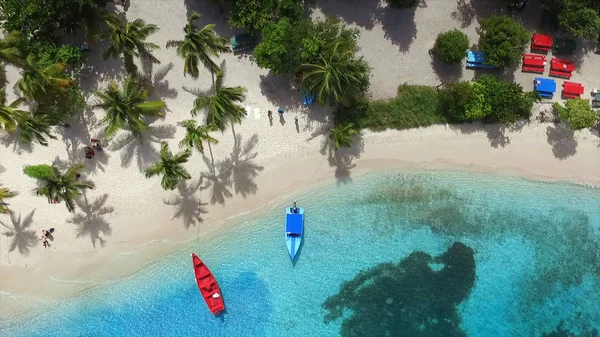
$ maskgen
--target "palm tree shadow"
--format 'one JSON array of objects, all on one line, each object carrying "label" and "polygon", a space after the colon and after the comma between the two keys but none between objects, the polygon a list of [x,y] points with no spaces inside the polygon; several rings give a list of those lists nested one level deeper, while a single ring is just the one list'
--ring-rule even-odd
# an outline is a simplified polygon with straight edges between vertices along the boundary
[{"label": "palm tree shadow", "polygon": [[67,220],[68,223],[76,224],[77,228],[77,238],[89,235],[93,245],[95,248],[98,241],[102,247],[106,241],[100,236],[108,236],[112,234],[111,225],[104,219],[104,215],[114,212],[114,208],[110,206],[104,206],[108,198],[108,194],[103,194],[90,204],[85,196],[76,200],[79,209],[82,213],[77,212],[72,218]]},{"label": "palm tree shadow", "polygon": [[22,142],[19,136],[18,130],[10,133],[5,133],[0,137],[0,141],[7,149],[11,148],[12,152],[18,154],[22,154],[24,151],[28,153],[32,153],[33,148],[31,144],[29,144]]},{"label": "palm tree shadow", "polygon": [[334,175],[338,184],[351,182],[351,170],[357,165],[353,163],[353,160],[359,158],[364,150],[364,139],[359,135],[354,137],[350,148],[342,148],[335,150],[329,137],[324,137],[320,150],[321,154],[327,155],[327,159],[330,167],[335,167]]},{"label": "palm tree shadow", "polygon": [[172,139],[176,131],[175,127],[171,125],[160,125],[156,126],[150,126],[149,129],[142,133],[141,138],[136,138],[133,134],[129,132],[121,135],[110,143],[109,150],[122,150],[121,155],[121,163],[123,167],[129,167],[134,157],[136,157],[138,168],[142,171],[151,164],[158,160],[159,156],[157,150],[153,144],[160,144],[163,139]]},{"label": "palm tree shadow", "polygon": [[11,226],[7,225],[1,221],[0,222],[6,229],[3,235],[8,238],[12,238],[12,241],[9,247],[9,252],[13,252],[16,248],[21,255],[27,256],[29,253],[31,248],[37,245],[38,240],[35,231],[30,228],[32,224],[35,211],[35,209],[24,218],[23,219],[20,212],[18,217],[11,213],[10,216],[11,222]]},{"label": "palm tree shadow", "polygon": [[208,213],[204,207],[207,203],[202,203],[195,195],[197,191],[199,191],[202,184],[202,177],[195,183],[190,183],[189,185],[185,182],[180,183],[177,188],[179,193],[167,200],[163,200],[164,204],[176,207],[176,211],[172,219],[179,218],[183,218],[185,228],[188,229],[191,227],[203,222],[202,214]]},{"label": "palm tree shadow", "polygon": [[209,158],[203,155],[204,162],[210,171],[206,173],[201,173],[201,180],[206,179],[207,180],[205,185],[201,187],[202,190],[210,188],[210,195],[211,193],[210,203],[213,204],[217,203],[221,204],[225,204],[225,199],[234,196],[229,189],[231,182],[231,171],[224,169],[221,163],[213,164]]},{"label": "palm tree shadow", "polygon": [[245,198],[250,194],[256,194],[258,187],[254,180],[265,167],[254,164],[253,161],[257,156],[258,152],[252,152],[258,142],[258,135],[254,134],[242,147],[242,136],[238,134],[234,143],[234,148],[229,158],[223,161],[222,168],[226,171],[230,172],[232,185],[236,194],[240,194]]}]

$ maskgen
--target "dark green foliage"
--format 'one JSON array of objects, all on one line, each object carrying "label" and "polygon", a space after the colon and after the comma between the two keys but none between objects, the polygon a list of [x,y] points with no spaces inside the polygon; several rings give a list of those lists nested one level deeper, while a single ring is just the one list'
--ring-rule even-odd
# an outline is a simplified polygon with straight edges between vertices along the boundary
[{"label": "dark green foliage", "polygon": [[52,167],[49,165],[41,164],[43,165],[26,165],[24,168],[24,173],[28,176],[32,178],[38,179],[42,179],[50,177],[52,174]]},{"label": "dark green foliage", "polygon": [[49,42],[34,42],[29,49],[29,53],[35,53],[38,57],[37,63],[42,67],[47,67],[57,63],[64,63],[74,67],[80,67],[85,61],[85,55],[80,48],[67,44],[63,45],[59,47]]},{"label": "dark green foliage", "polygon": [[479,45],[479,49],[485,54],[487,63],[494,66],[501,67],[509,67],[517,64],[522,56],[525,48],[529,42],[531,36],[529,31],[510,17],[494,15],[488,18],[480,20],[480,27],[479,32],[480,36]]},{"label": "dark green foliage", "polygon": [[417,6],[419,2],[419,0],[386,0],[386,1],[391,7],[398,8],[409,8]]},{"label": "dark green foliage", "polygon": [[448,64],[453,64],[460,63],[465,56],[466,51],[469,47],[469,38],[462,32],[457,29],[438,34],[434,48],[435,54]]},{"label": "dark green foliage", "polygon": [[446,123],[447,119],[442,112],[439,102],[439,96],[437,91],[434,87],[424,86],[401,86],[398,91],[398,94],[395,99],[369,102],[365,99],[360,100],[351,106],[347,107],[338,107],[334,112],[334,120],[335,124],[344,123],[353,123],[358,129],[370,129],[376,131],[382,131],[389,128],[394,129],[406,129],[430,126],[430,125]]},{"label": "dark green foliage", "polygon": [[8,31],[19,31],[29,38],[35,33],[37,36],[52,35],[56,29],[63,30],[68,33],[72,33],[76,30],[80,23],[90,16],[103,10],[109,0],[54,0],[50,1],[46,0],[3,0],[0,4],[0,10],[3,14],[6,20],[3,24],[3,28]]},{"label": "dark green foliage", "polygon": [[[341,325],[340,335],[344,337],[357,336],[370,336],[374,337],[395,336],[401,331],[403,336],[429,336],[466,337],[460,326],[461,321],[457,306],[466,299],[475,283],[475,262],[473,249],[457,241],[442,255],[434,257],[420,251],[415,251],[398,263],[383,263],[359,273],[351,280],[343,283],[338,293],[328,298],[322,305],[327,312],[325,319],[326,324],[347,314]],[[441,264],[443,269],[437,270],[432,269],[431,264]]]},{"label": "dark green foliage", "polygon": [[230,17],[229,22],[233,27],[244,28],[253,31],[261,31],[276,19],[288,18],[292,23],[303,17],[303,10],[299,3],[293,0],[238,0],[234,2]]},{"label": "dark green foliage", "polygon": [[570,127],[574,130],[578,130],[591,127],[596,123],[596,113],[590,106],[589,100],[585,99],[571,99],[566,102],[564,107],[558,103],[554,103],[553,107],[559,118],[569,123]]},{"label": "dark green foliage", "polygon": [[592,40],[596,40],[600,31],[600,14],[594,9],[585,7],[577,8],[574,6],[562,12],[558,17],[560,25],[566,30],[572,33],[574,36]]},{"label": "dark green foliage", "polygon": [[303,20],[293,23],[287,18],[283,18],[277,22],[269,25],[264,29],[262,42],[256,46],[253,52],[254,57],[258,65],[262,68],[270,69],[275,74],[287,74],[294,73],[302,63],[302,54],[303,40],[309,35],[312,28],[308,20]]},{"label": "dark green foliage", "polygon": [[448,83],[440,92],[440,97],[441,107],[451,120],[469,122],[470,121],[481,120],[490,113],[491,107],[485,102],[484,87],[480,84],[466,81]]},{"label": "dark green foliage", "polygon": [[321,56],[331,55],[333,46],[338,42],[340,50],[346,50],[357,51],[358,30],[347,28],[337,19],[331,18],[314,22],[308,19],[301,19],[295,22],[287,18],[283,18],[277,22],[269,24],[263,31],[263,40],[254,50],[253,54],[259,66],[270,70],[275,74],[291,74],[298,70],[301,64],[306,64],[319,62]]},{"label": "dark green foliage", "polygon": [[491,107],[491,112],[487,116],[486,121],[491,122],[497,122],[505,124],[513,123],[523,118],[529,118],[531,114],[531,110],[534,103],[540,99],[539,95],[534,92],[523,92],[522,85],[515,83],[509,83],[502,81],[491,75],[485,74],[478,78],[477,83],[483,85],[486,104]]}]

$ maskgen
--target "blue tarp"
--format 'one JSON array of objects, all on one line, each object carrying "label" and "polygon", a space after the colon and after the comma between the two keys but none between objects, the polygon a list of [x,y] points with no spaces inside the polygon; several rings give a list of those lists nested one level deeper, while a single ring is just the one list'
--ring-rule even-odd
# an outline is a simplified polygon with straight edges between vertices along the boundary
[{"label": "blue tarp", "polygon": [[485,58],[482,52],[470,51],[467,51],[467,62],[472,63],[486,64],[485,63]]},{"label": "blue tarp", "polygon": [[556,83],[554,80],[545,78],[537,77],[536,76],[534,83],[534,87],[537,92],[546,93],[552,94],[556,92]]},{"label": "blue tarp", "polygon": [[303,214],[295,213],[291,213],[293,214],[287,214],[286,219],[286,232],[292,234],[298,234],[298,235],[302,233]]},{"label": "blue tarp", "polygon": [[303,103],[304,105],[308,105],[312,104],[315,100],[316,96],[314,93],[308,94],[306,92],[302,92],[302,97]]}]

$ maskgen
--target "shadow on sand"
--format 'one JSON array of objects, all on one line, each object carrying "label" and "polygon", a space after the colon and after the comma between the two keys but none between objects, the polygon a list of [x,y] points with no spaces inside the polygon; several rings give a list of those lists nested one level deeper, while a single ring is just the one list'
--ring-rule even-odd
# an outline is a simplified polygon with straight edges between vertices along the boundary
[{"label": "shadow on sand", "polygon": [[108,198],[108,194],[104,194],[99,197],[90,204],[84,193],[83,198],[79,198],[75,201],[78,207],[75,214],[72,218],[67,220],[68,223],[76,224],[77,228],[76,238],[87,236],[90,237],[93,247],[96,247],[97,242],[103,247],[105,243],[103,236],[110,236],[112,233],[111,225],[104,219],[104,215],[112,213],[115,208],[105,205]]},{"label": "shadow on sand", "polygon": [[552,147],[552,151],[555,157],[560,160],[563,160],[576,154],[577,150],[578,143],[574,136],[574,132],[567,123],[560,122],[546,128],[547,141]]},{"label": "shadow on sand", "polygon": [[507,132],[518,132],[530,122],[527,120],[522,120],[514,124],[506,125],[497,123],[483,124],[479,122],[476,122],[468,124],[450,124],[449,127],[464,134],[471,134],[479,132],[485,132],[492,148],[507,147],[511,142],[510,138],[507,134]]},{"label": "shadow on sand", "polygon": [[148,130],[143,132],[140,138],[136,138],[131,132],[125,132],[110,142],[109,149],[113,151],[121,151],[121,163],[123,167],[129,167],[135,156],[138,168],[141,172],[147,167],[157,161],[159,157],[158,151],[153,144],[160,144],[163,139],[172,139],[176,131],[176,127],[171,125],[151,125]]},{"label": "shadow on sand", "polygon": [[202,203],[198,197],[195,194],[199,191],[202,184],[202,178],[195,182],[189,182],[191,183],[184,182],[180,183],[177,188],[178,194],[174,195],[169,199],[163,201],[164,204],[176,207],[175,215],[173,215],[172,219],[178,218],[182,218],[186,229],[203,222],[202,214],[208,213],[205,209],[206,203]]},{"label": "shadow on sand", "polygon": [[254,180],[265,167],[257,165],[253,161],[259,154],[253,150],[258,142],[258,135],[255,134],[243,144],[241,135],[236,135],[236,140],[234,143],[234,147],[229,157],[219,162],[213,164],[208,157],[204,156],[204,160],[210,172],[202,173],[202,178],[206,179],[206,183],[201,189],[210,189],[211,198],[209,203],[213,204],[217,203],[224,204],[226,199],[233,196],[231,189],[232,187],[235,194],[241,194],[245,199],[248,195],[255,194],[259,190]]},{"label": "shadow on sand", "polygon": [[12,252],[16,250],[22,255],[26,256],[29,255],[30,249],[36,246],[39,241],[35,231],[30,228],[32,224],[35,211],[35,208],[24,219],[20,213],[16,217],[13,212],[10,215],[11,224],[9,225],[0,220],[1,225],[7,229],[2,233],[7,239],[11,240],[8,250],[8,252]]}]

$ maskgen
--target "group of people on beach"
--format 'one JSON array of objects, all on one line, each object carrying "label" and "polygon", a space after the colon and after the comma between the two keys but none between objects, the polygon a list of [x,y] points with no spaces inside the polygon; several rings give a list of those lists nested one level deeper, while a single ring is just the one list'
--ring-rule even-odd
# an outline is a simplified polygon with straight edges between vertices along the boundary
[{"label": "group of people on beach", "polygon": [[91,146],[86,146],[84,149],[85,153],[85,157],[88,159],[92,159],[95,155],[95,151],[94,150],[98,151],[102,151],[102,146],[100,140],[93,138],[91,140]]}]

